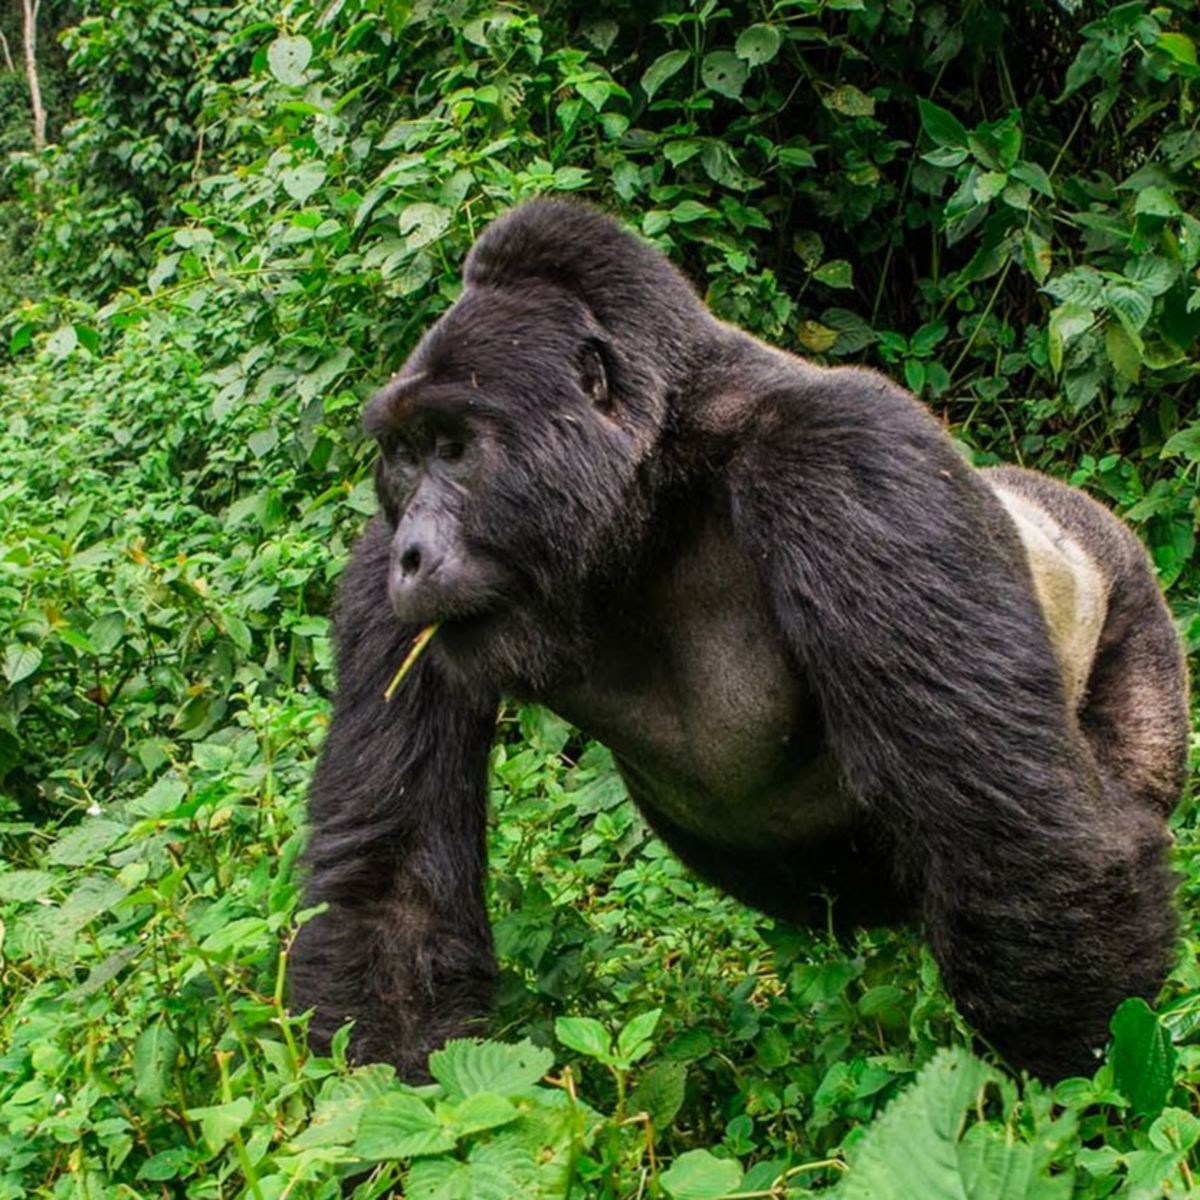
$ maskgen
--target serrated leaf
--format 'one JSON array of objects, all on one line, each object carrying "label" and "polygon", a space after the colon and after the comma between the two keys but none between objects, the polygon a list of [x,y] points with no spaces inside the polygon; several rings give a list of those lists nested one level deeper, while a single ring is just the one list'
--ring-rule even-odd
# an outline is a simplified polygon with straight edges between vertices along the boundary
[{"label": "serrated leaf", "polygon": [[947,110],[927,99],[919,98],[918,104],[922,127],[937,146],[959,149],[965,149],[968,142],[968,132],[958,119]]},{"label": "serrated leaf", "polygon": [[142,1031],[135,1042],[133,1052],[133,1068],[134,1092],[138,1099],[148,1106],[157,1106],[163,1104],[167,1097],[180,1047],[177,1037],[165,1022],[160,1020]]},{"label": "serrated leaf", "polygon": [[1088,267],[1077,267],[1049,280],[1044,286],[1044,290],[1065,304],[1072,304],[1092,309],[1098,308],[1102,301],[1104,286],[1104,280],[1095,269]]},{"label": "serrated leaf", "polygon": [[30,676],[42,665],[42,653],[38,647],[22,643],[12,643],[7,647],[3,662],[3,673],[10,683],[14,684]]},{"label": "serrated leaf", "polygon": [[1158,255],[1142,255],[1130,262],[1125,271],[1126,277],[1136,284],[1138,289],[1152,298],[1165,294],[1171,288],[1179,274],[1178,265]]},{"label": "serrated leaf", "polygon": [[1109,1056],[1113,1069],[1113,1083],[1129,1100],[1134,1114],[1141,1116],[1156,1116],[1163,1108],[1173,1087],[1176,1052],[1170,1036],[1157,1015],[1142,998],[1126,999],[1117,1009],[1109,1026],[1115,1039]]},{"label": "serrated leaf", "polygon": [[383,1161],[401,1158],[444,1153],[455,1146],[456,1140],[423,1101],[414,1096],[397,1092],[388,1092],[374,1100],[364,1113],[352,1151],[361,1158],[371,1161]]},{"label": "serrated leaf", "polygon": [[735,44],[735,53],[752,67],[760,66],[771,61],[778,53],[782,40],[780,32],[775,26],[760,23],[747,27],[738,37]]},{"label": "serrated leaf", "polygon": [[834,1193],[838,1200],[962,1200],[969,1193],[965,1190],[958,1153],[958,1135],[965,1113],[974,1105],[982,1088],[997,1077],[991,1068],[962,1048],[944,1049],[920,1072],[915,1083],[888,1105],[855,1146],[851,1154],[849,1171]]},{"label": "serrated leaf", "polygon": [[280,36],[271,43],[267,53],[268,64],[272,73],[279,82],[291,86],[298,86],[305,81],[305,70],[312,56],[312,45],[305,36]]},{"label": "serrated leaf", "polygon": [[103,818],[90,818],[59,838],[51,847],[47,855],[47,861],[54,865],[81,866],[97,860],[127,832],[127,827],[119,822]]},{"label": "serrated leaf", "polygon": [[29,902],[48,896],[55,883],[55,875],[48,871],[29,869],[20,869],[0,873],[0,902]]},{"label": "serrated leaf", "polygon": [[555,1023],[555,1034],[559,1041],[565,1046],[587,1056],[607,1061],[611,1053],[611,1039],[605,1027],[596,1019],[583,1017],[558,1017]]},{"label": "serrated leaf", "polygon": [[320,188],[326,177],[326,168],[324,163],[319,161],[309,161],[284,169],[280,174],[280,182],[287,194],[299,203],[303,203]]},{"label": "serrated leaf", "polygon": [[1001,1132],[983,1125],[976,1125],[969,1130],[957,1147],[958,1168],[961,1181],[961,1190],[953,1193],[956,1197],[968,1197],[972,1200],[1068,1200],[1072,1193],[1073,1181],[1070,1174],[1051,1176],[1038,1171],[1034,1146],[1012,1141]]},{"label": "serrated leaf", "polygon": [[676,1158],[669,1169],[662,1173],[659,1181],[662,1187],[673,1200],[717,1200],[728,1193],[738,1191],[744,1173],[738,1163],[727,1159],[718,1159],[706,1149],[689,1150]]},{"label": "serrated leaf", "polygon": [[469,1096],[456,1106],[441,1106],[444,1110],[439,1114],[457,1139],[490,1129],[500,1127],[517,1119],[522,1113],[507,1099],[492,1092],[480,1092]]},{"label": "serrated leaf", "polygon": [[523,1092],[538,1082],[553,1067],[553,1053],[526,1040],[513,1045],[475,1039],[454,1039],[430,1056],[429,1065],[430,1073],[446,1090],[451,1097],[463,1097],[484,1092],[513,1095]]},{"label": "serrated leaf", "polygon": [[677,73],[689,59],[689,52],[685,50],[674,50],[663,54],[652,63],[642,75],[640,82],[648,100],[652,100],[661,86]]},{"label": "serrated leaf", "polygon": [[716,51],[705,55],[701,65],[701,78],[705,86],[721,95],[734,99],[739,99],[748,76],[747,64],[735,54],[728,51]]},{"label": "serrated leaf", "polygon": [[673,1061],[663,1061],[655,1064],[643,1072],[639,1081],[630,1096],[629,1104],[632,1112],[645,1111],[656,1129],[665,1129],[672,1123],[682,1107],[684,1101],[687,1069],[683,1062]]}]

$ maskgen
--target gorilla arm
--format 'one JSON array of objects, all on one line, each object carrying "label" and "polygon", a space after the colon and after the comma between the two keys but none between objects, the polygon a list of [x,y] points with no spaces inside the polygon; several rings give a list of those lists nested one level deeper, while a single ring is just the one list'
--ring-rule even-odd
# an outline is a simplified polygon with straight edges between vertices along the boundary
[{"label": "gorilla arm", "polygon": [[310,793],[309,875],[305,903],[329,905],[303,927],[291,955],[292,1006],[315,1008],[309,1036],[321,1050],[346,1018],[353,1017],[352,1056],[358,1061],[391,1061],[409,1081],[426,1077],[428,1053],[449,1037],[463,1035],[489,1008],[496,970],[484,901],[486,776],[497,698],[449,683],[430,654],[421,655],[390,704],[383,694],[419,629],[398,623],[387,597],[390,530],[377,516],[356,545],[342,582],[336,625],[338,689],[333,718]]},{"label": "gorilla arm", "polygon": [[792,654],[818,697],[830,745],[850,790],[894,846],[898,881],[919,906],[947,985],[966,1017],[1014,1063],[1050,1077],[1093,1069],[1092,1049],[1104,1043],[1111,1010],[1128,994],[1152,997],[1165,971],[1172,933],[1162,824],[1107,790],[1066,703],[1061,675],[1017,534],[991,490],[960,458],[936,422],[910,397],[874,373],[851,369],[827,371],[769,352],[736,380],[738,393],[763,395],[729,471],[736,534],[763,571],[777,620]]}]

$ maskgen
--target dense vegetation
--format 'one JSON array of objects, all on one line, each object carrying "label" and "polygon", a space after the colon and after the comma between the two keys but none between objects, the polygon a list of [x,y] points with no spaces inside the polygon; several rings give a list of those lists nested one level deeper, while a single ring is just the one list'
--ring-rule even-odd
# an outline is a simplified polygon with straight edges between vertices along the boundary
[{"label": "dense vegetation", "polygon": [[[458,1197],[781,1197],[815,1189],[874,1199],[1200,1196],[1200,818],[1187,800],[1176,817],[1182,952],[1157,1009],[1126,1003],[1095,1076],[1045,1088],[977,1058],[914,931],[864,932],[850,945],[765,922],[698,883],[646,832],[602,751],[541,710],[507,708],[494,760],[491,900],[504,972],[495,1043],[455,1043],[435,1059],[433,1086],[407,1089],[385,1068],[312,1057],[282,1002],[296,900],[304,789],[329,710],[329,605],[347,547],[374,502],[357,416],[362,400],[453,298],[464,249],[493,214],[536,191],[583,193],[619,213],[680,262],[723,316],[806,355],[879,364],[936,407],[975,462],[1018,461],[1068,479],[1112,504],[1147,542],[1191,652],[1200,651],[1200,382],[1200,95],[1195,4],[808,0],[502,5],[469,0],[301,0],[190,8],[173,0],[45,1],[39,38],[52,144],[33,154],[21,61],[0,74],[0,533],[0,1197],[335,1197],[348,1178],[360,1196]],[[0,24],[18,50],[19,5]]]}]

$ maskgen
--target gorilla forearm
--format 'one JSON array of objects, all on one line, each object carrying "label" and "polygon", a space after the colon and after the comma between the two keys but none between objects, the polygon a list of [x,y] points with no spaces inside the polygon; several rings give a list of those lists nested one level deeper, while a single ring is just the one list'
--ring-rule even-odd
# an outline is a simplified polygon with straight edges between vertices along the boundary
[{"label": "gorilla forearm", "polygon": [[422,1077],[428,1052],[449,1037],[474,1029],[489,1007],[496,968],[483,894],[487,759],[496,703],[484,690],[463,691],[442,680],[433,661],[420,661],[390,705],[383,698],[390,677],[404,657],[414,631],[397,624],[386,601],[387,536],[376,521],[358,543],[340,590],[341,599],[335,626],[340,687],[332,723],[311,790],[306,905],[329,905],[303,927],[292,952],[291,985],[295,1006],[316,1008],[310,1033],[321,1048],[348,1017],[357,1021],[351,1047],[356,1060],[391,1060],[409,1079]]}]

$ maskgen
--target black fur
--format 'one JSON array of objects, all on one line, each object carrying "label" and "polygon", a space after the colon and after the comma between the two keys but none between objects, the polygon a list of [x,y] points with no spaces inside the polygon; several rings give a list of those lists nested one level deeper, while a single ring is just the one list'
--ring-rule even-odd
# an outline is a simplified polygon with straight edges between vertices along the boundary
[{"label": "black fur", "polygon": [[[330,732],[312,789],[309,901],[330,903],[303,931],[293,954],[293,1002],[315,1007],[314,1040],[319,1046],[350,1016],[358,1058],[385,1058],[419,1079],[429,1050],[486,1015],[495,971],[483,898],[486,761],[500,692],[542,700],[607,742],[646,817],[695,870],[765,911],[800,921],[824,920],[827,889],[842,925],[920,915],[952,995],[980,1031],[1014,1063],[1052,1077],[1091,1068],[1113,1008],[1126,995],[1154,996],[1168,965],[1174,933],[1165,816],[1181,787],[1187,716],[1182,654],[1144,554],[1130,534],[1087,498],[1025,472],[982,474],[966,467],[935,420],[909,396],[873,372],[815,367],[716,321],[668,262],[593,209],[537,200],[493,224],[470,253],[462,296],[368,408],[366,423],[383,448],[378,479],[382,508],[352,555],[336,620],[339,688]],[[1031,498],[1095,559],[1108,611],[1083,702],[1073,711],[1016,527],[992,489],[1001,485]],[[382,694],[417,630],[436,619],[442,626],[390,706]]]}]

